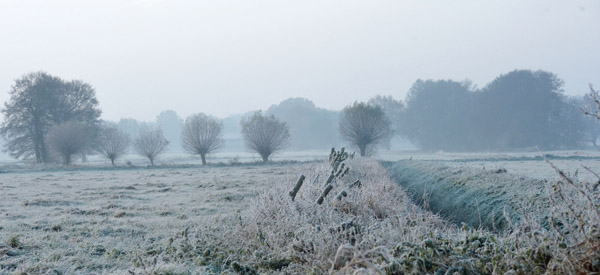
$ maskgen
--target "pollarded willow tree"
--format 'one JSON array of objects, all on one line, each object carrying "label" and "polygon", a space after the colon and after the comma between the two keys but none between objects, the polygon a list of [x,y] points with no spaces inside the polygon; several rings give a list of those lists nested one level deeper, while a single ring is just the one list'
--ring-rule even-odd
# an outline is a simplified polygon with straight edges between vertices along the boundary
[{"label": "pollarded willow tree", "polygon": [[134,147],[137,153],[149,159],[153,167],[154,161],[158,155],[162,153],[167,149],[169,142],[164,136],[163,131],[159,128],[151,128],[140,131],[139,135],[136,139],[134,143]]},{"label": "pollarded willow tree", "polygon": [[95,133],[93,128],[83,122],[73,121],[68,121],[52,126],[49,130],[47,136],[47,143],[52,152],[58,155],[62,160],[63,165],[71,165],[72,163],[73,157],[84,152],[85,150],[89,149],[93,141]]},{"label": "pollarded willow tree", "polygon": [[361,156],[365,156],[368,152],[372,152],[378,145],[387,140],[389,140],[392,134],[391,123],[386,117],[381,107],[377,105],[371,105],[361,102],[362,103],[355,102],[354,104],[344,108],[339,126],[341,136],[359,149]]},{"label": "pollarded willow tree", "polygon": [[0,127],[0,133],[7,141],[5,150],[14,158],[28,158],[34,156],[37,163],[46,163],[50,161],[50,151],[47,145],[47,135],[50,127],[69,121],[79,121],[91,126],[97,125],[101,114],[93,87],[86,83],[77,80],[67,81],[40,71],[26,74],[16,80],[9,93],[10,98],[4,105],[1,111],[5,118]]},{"label": "pollarded willow tree", "polygon": [[269,156],[276,152],[281,150],[288,146],[290,137],[288,125],[284,122],[282,122],[273,115],[269,116],[263,115],[259,110],[251,116],[241,120],[242,135],[248,148],[253,151],[257,152],[262,158],[264,162],[268,161]]},{"label": "pollarded willow tree", "polygon": [[183,127],[181,136],[183,149],[184,148],[188,153],[200,155],[202,160],[202,164],[206,166],[206,155],[210,153],[214,152],[223,147],[224,141],[222,132],[224,126],[222,122],[216,118],[208,116],[202,113],[192,115],[185,120]]},{"label": "pollarded willow tree", "polygon": [[130,143],[130,136],[115,126],[106,126],[101,129],[97,142],[96,147],[96,151],[106,158],[110,160],[112,165],[115,166],[115,160],[126,154],[128,150]]}]

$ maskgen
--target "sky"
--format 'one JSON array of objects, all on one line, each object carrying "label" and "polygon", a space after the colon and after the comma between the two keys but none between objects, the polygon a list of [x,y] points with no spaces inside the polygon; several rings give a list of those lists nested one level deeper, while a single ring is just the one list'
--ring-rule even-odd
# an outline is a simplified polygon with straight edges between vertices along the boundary
[{"label": "sky", "polygon": [[65,79],[80,79],[95,87],[103,119],[115,121],[125,117],[152,122],[161,111],[171,109],[183,117],[200,112],[220,117],[269,107],[291,97],[305,97],[320,107],[338,110],[356,100],[363,101],[377,95],[389,95],[402,100],[416,79],[437,79],[470,80],[480,88],[501,74],[517,69],[547,70],[556,74],[565,81],[566,95],[581,95],[588,91],[588,83],[600,83],[600,0],[453,0],[381,0],[297,0],[216,0],[212,1],[146,0],[98,0],[58,1],[0,0],[0,102],[6,102],[13,81],[25,73],[42,70]]}]

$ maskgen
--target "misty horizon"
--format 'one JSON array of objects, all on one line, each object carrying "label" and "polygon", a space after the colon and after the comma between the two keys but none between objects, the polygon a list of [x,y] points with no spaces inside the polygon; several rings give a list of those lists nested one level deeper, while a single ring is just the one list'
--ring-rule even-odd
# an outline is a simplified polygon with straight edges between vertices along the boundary
[{"label": "misty horizon", "polygon": [[320,108],[339,110],[355,101],[365,101],[377,95],[389,95],[402,100],[416,79],[436,79],[469,80],[478,87],[483,87],[499,75],[518,69],[543,70],[553,72],[565,81],[565,95],[582,95],[588,91],[588,83],[598,82],[595,65],[600,63],[600,52],[592,50],[600,41],[600,35],[593,26],[600,26],[600,3],[596,1],[563,2],[559,1],[498,1],[482,3],[478,1],[442,2],[345,2],[341,5],[334,1],[286,3],[263,1],[248,3],[163,1],[95,1],[83,3],[68,1],[47,2],[37,1],[0,1],[0,30],[4,43],[0,55],[3,65],[0,69],[0,100],[6,101],[13,81],[25,73],[42,70],[65,79],[78,79],[94,85],[102,111],[102,119],[116,121],[124,117],[151,122],[162,110],[174,110],[182,117],[201,112],[221,118],[254,110],[264,110],[288,98],[299,97],[311,100]]}]

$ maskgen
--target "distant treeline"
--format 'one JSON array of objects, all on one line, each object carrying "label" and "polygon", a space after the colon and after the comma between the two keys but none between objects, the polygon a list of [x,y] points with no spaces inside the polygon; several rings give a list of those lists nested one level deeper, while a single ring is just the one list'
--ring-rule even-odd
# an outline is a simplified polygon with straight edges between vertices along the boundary
[{"label": "distant treeline", "polygon": [[581,148],[587,142],[595,143],[600,132],[600,124],[584,116],[581,110],[586,105],[585,98],[567,98],[562,91],[563,81],[553,74],[545,71],[516,70],[500,76],[482,88],[477,89],[467,81],[459,82],[448,80],[419,80],[414,83],[405,100],[406,107],[398,114],[401,133],[423,150],[450,150],[454,151],[532,149],[538,147],[544,150]]},{"label": "distant treeline", "polygon": [[[529,149],[534,151],[538,146],[541,150],[582,148],[595,143],[600,135],[600,125],[592,119],[583,115],[581,109],[590,103],[583,97],[566,97],[562,88],[564,82],[554,74],[544,71],[516,70],[499,76],[482,88],[478,88],[468,81],[438,80],[417,80],[410,89],[404,101],[388,96],[376,96],[369,100],[369,104],[381,106],[392,125],[396,137],[407,139],[420,149],[427,150],[468,151],[490,151]],[[335,146],[342,142],[339,132],[340,111],[334,111],[316,107],[312,101],[302,98],[290,98],[267,109],[266,114],[275,116],[289,125],[292,150],[321,149]],[[155,122],[140,122],[133,119],[121,119],[116,125],[134,138],[141,128],[155,125],[161,128],[172,145],[173,151],[182,150],[179,144],[183,120],[175,111],[167,110],[158,115]],[[240,120],[254,112],[250,112],[224,118],[225,150],[244,150],[240,129]],[[384,147],[390,147],[389,141]]]},{"label": "distant treeline", "polygon": [[[295,150],[321,149],[337,146],[340,142],[338,127],[340,111],[332,111],[316,107],[313,102],[303,98],[290,98],[277,105],[273,105],[265,111],[266,115],[273,115],[282,121],[288,124],[290,132],[290,145],[288,149]],[[115,126],[132,137],[137,137],[141,130],[152,127],[159,127],[163,132],[166,139],[170,141],[169,152],[184,152],[181,143],[181,135],[184,119],[172,110],[167,110],[160,113],[155,121],[147,122],[140,121],[130,118],[122,119],[117,122],[106,121],[103,123]],[[241,132],[240,122],[242,118],[250,116],[255,112],[250,112],[243,114],[233,115],[223,119],[224,126],[223,133],[225,141],[224,151],[241,151],[245,150]]]},{"label": "distant treeline", "polygon": [[173,110],[167,110],[161,112],[156,118],[156,120],[151,122],[145,122],[136,120],[132,118],[126,118],[122,119],[117,122],[107,121],[103,121],[104,124],[111,126],[115,126],[129,136],[133,138],[137,137],[141,131],[154,127],[156,127],[162,130],[166,139],[170,142],[170,151],[175,152],[183,152],[181,144],[181,134],[184,120]]},{"label": "distant treeline", "polygon": [[[477,88],[468,81],[438,80],[417,80],[409,90],[404,101],[390,96],[376,96],[367,101],[368,105],[349,105],[364,108],[369,105],[382,107],[385,123],[390,125],[395,138],[387,137],[372,145],[389,149],[394,147],[394,141],[408,140],[417,147],[424,150],[467,151],[534,150],[572,149],[596,146],[600,132],[600,124],[591,117],[584,116],[582,110],[595,104],[592,99],[585,97],[567,97],[562,89],[563,81],[552,73],[544,71],[516,70],[499,76],[482,88]],[[181,138],[185,120],[172,110],[162,111],[153,122],[143,122],[128,118],[115,122],[99,120],[101,111],[92,86],[80,80],[65,80],[40,71],[24,75],[16,81],[10,92],[10,98],[1,110],[4,120],[0,126],[0,133],[5,139],[4,148],[11,157],[25,159],[34,158],[40,163],[46,163],[52,159],[47,143],[51,129],[69,126],[69,122],[85,123],[90,131],[90,138],[102,133],[100,126],[113,126],[134,140],[147,129],[160,129],[168,142],[170,152],[184,152]],[[267,109],[264,113],[286,124],[289,131],[289,150],[325,149],[338,146],[345,143],[340,134],[340,121],[344,111],[332,111],[317,107],[310,100],[302,98],[290,98]],[[240,122],[256,113],[248,112],[217,120],[223,140],[222,149],[229,152],[248,150],[242,135]],[[85,151],[82,155],[94,152],[90,149]],[[54,139],[62,133],[57,130]],[[68,142],[64,146],[74,145]]]}]

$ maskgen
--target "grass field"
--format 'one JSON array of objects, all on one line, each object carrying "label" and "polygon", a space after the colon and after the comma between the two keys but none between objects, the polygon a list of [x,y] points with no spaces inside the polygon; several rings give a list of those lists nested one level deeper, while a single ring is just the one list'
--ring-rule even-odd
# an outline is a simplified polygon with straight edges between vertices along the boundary
[{"label": "grass field", "polygon": [[442,164],[446,166],[460,169],[465,167],[482,170],[492,170],[505,169],[507,173],[519,177],[525,177],[539,179],[558,179],[559,177],[555,170],[543,160],[542,155],[546,156],[552,162],[565,171],[573,174],[578,170],[579,176],[582,180],[592,180],[596,177],[581,167],[586,166],[600,171],[600,151],[594,150],[582,150],[572,151],[547,151],[543,152],[533,151],[528,152],[480,153],[455,153],[433,152],[417,152],[413,151],[381,152],[377,158],[384,161],[417,160],[433,163]]},{"label": "grass field", "polygon": [[[66,171],[2,173],[0,179],[0,270],[11,272],[42,273],[54,270],[67,274],[75,272],[91,273],[126,271],[133,266],[134,250],[151,250],[156,246],[165,244],[177,232],[202,225],[209,217],[230,214],[245,208],[256,195],[275,183],[293,181],[309,164],[279,165],[280,164],[239,166],[148,169]],[[8,245],[13,241],[18,241],[18,248]]]},{"label": "grass field", "polygon": [[[314,162],[276,162],[269,164],[252,163],[250,159],[202,167],[179,156],[167,158],[157,167],[133,166],[110,167],[100,160],[92,160],[86,164],[67,168],[59,167],[45,168],[6,164],[0,176],[0,274],[137,274],[278,273],[311,274],[334,273],[349,274],[357,272],[393,274],[410,273],[462,274],[515,273],[554,273],[600,269],[599,255],[591,252],[599,244],[597,206],[590,207],[585,198],[567,185],[553,184],[560,176],[534,152],[503,154],[449,154],[445,153],[383,152],[377,158],[389,161],[415,161],[429,167],[445,166],[447,171],[467,170],[479,175],[497,175],[496,170],[505,169],[501,174],[512,179],[548,180],[550,187],[559,187],[572,196],[568,202],[550,194],[548,212],[556,217],[553,228],[543,227],[541,217],[529,216],[520,224],[507,226],[508,231],[494,232],[452,222],[449,216],[439,216],[423,209],[391,178],[388,171],[370,158],[346,161],[351,173],[336,181],[333,189],[322,205],[315,204],[331,168],[324,159]],[[573,175],[578,168],[577,182],[589,182],[594,177],[582,165],[598,170],[600,157],[596,152],[548,152],[552,161]],[[306,175],[306,181],[293,203],[288,194],[300,174]],[[318,159],[318,153],[302,153],[301,159]],[[339,200],[333,198],[343,189],[349,194]],[[578,224],[577,215],[587,217],[585,225]],[[362,187],[351,185],[361,179]],[[572,221],[557,228],[556,223]]]}]

